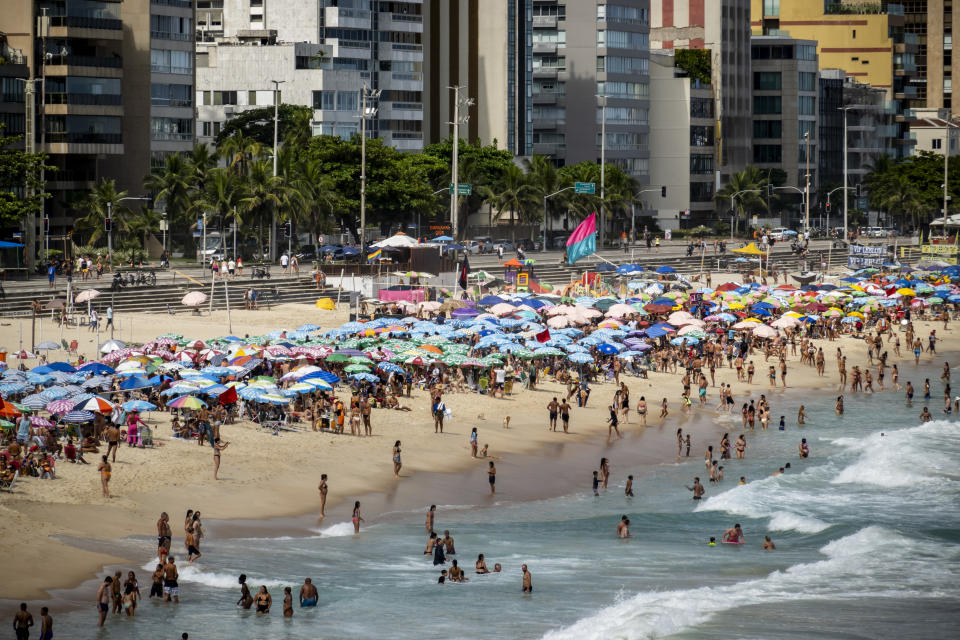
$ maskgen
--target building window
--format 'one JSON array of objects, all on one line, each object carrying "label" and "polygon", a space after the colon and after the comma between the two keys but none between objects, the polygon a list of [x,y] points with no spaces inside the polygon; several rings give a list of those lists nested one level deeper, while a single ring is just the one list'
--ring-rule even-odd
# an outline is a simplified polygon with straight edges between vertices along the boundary
[{"label": "building window", "polygon": [[801,115],[816,115],[816,97],[812,96],[798,96],[798,113]]},{"label": "building window", "polygon": [[237,105],[237,91],[213,91],[213,105]]},{"label": "building window", "polygon": [[796,50],[796,58],[799,60],[815,61],[817,59],[816,52],[816,45],[797,45]]},{"label": "building window", "polygon": [[187,107],[193,106],[193,85],[177,84],[151,83],[151,105],[156,106]]},{"label": "building window", "polygon": [[631,82],[597,82],[597,95],[613,98],[626,99],[639,99],[649,96],[649,84],[645,83]]},{"label": "building window", "polygon": [[778,120],[753,120],[753,138],[766,138],[779,139],[782,135],[782,121]]},{"label": "building window", "polygon": [[558,71],[564,71],[566,66],[565,64],[566,60],[565,56],[546,55],[544,56],[535,56],[532,61],[532,66],[533,70],[548,69],[554,69]]},{"label": "building window", "polygon": [[781,90],[782,86],[782,74],[779,72],[754,72],[753,86],[754,90]]},{"label": "building window", "polygon": [[25,102],[25,98],[24,89],[25,83],[19,79],[11,77],[4,77],[0,79],[0,101],[5,102]]},{"label": "building window", "polygon": [[809,135],[811,141],[816,141],[815,126],[817,122],[810,120],[800,120],[798,123],[798,140],[804,140],[806,135]]},{"label": "building window", "polygon": [[713,118],[713,99],[709,98],[699,98],[693,97],[691,100],[691,118]]},{"label": "building window", "polygon": [[597,56],[597,71],[611,73],[632,74],[637,73],[646,75],[649,71],[649,62],[648,58],[612,56]]},{"label": "building window", "polygon": [[816,73],[812,72],[799,72],[799,90],[812,92],[816,91]]},{"label": "building window", "polygon": [[934,138],[931,142],[931,149],[936,150],[941,150],[942,148],[942,139],[938,138]]},{"label": "building window", "polygon": [[563,45],[566,43],[565,38],[566,32],[563,30],[537,30],[533,32],[532,41],[534,44],[543,43]]},{"label": "building window", "polygon": [[782,149],[781,145],[762,145],[754,145],[753,150],[753,161],[756,163],[776,163],[778,164],[782,162]]},{"label": "building window", "polygon": [[763,16],[768,17],[779,16],[780,12],[780,0],[763,0]]},{"label": "building window", "polygon": [[690,159],[690,174],[711,174],[713,171],[713,156],[708,154],[691,154]]},{"label": "building window", "polygon": [[645,33],[614,31],[604,30],[597,30],[597,46],[610,48],[629,49],[645,50],[649,48],[649,35]]},{"label": "building window", "polygon": [[711,180],[706,182],[690,182],[690,202],[709,202],[713,200],[714,194],[714,184]]},{"label": "building window", "polygon": [[690,126],[690,146],[697,147],[712,146],[714,142],[714,126]]},{"label": "building window", "polygon": [[781,96],[754,96],[753,113],[758,115],[771,114],[778,115],[782,113],[782,100]]},{"label": "building window", "polygon": [[193,123],[192,119],[177,118],[151,118],[151,139],[157,141],[191,141],[193,138]]},{"label": "building window", "polygon": [[[606,119],[608,124],[617,125],[644,125],[648,124],[648,109],[635,107],[608,107],[606,110]],[[601,125],[603,116],[603,109],[599,107],[597,109],[596,123]]]},{"label": "building window", "polygon": [[151,49],[151,70],[154,72],[180,74],[193,74],[193,56],[192,52],[160,49]]}]

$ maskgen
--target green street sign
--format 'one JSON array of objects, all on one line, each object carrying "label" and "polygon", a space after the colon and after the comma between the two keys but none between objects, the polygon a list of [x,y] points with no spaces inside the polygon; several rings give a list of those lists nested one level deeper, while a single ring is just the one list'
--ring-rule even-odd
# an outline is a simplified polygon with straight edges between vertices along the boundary
[{"label": "green street sign", "polygon": [[574,186],[576,194],[595,194],[596,190],[596,185],[592,182],[576,182]]},{"label": "green street sign", "polygon": [[[472,195],[472,184],[468,183],[459,183],[457,191],[458,195]],[[449,183],[449,191],[452,195],[453,191],[453,183]]]}]

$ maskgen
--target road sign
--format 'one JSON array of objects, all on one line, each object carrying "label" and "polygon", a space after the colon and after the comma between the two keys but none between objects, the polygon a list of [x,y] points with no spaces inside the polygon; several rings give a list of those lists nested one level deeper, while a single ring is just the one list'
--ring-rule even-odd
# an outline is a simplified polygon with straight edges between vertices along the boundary
[{"label": "road sign", "polygon": [[574,186],[576,194],[595,194],[596,190],[596,185],[592,182],[576,182]]},{"label": "road sign", "polygon": [[[466,183],[459,183],[457,191],[458,195],[472,195],[472,184]],[[452,195],[453,191],[453,183],[449,183],[449,191]]]},{"label": "road sign", "polygon": [[857,199],[857,208],[861,210],[867,210],[868,206],[868,197],[861,197]]}]

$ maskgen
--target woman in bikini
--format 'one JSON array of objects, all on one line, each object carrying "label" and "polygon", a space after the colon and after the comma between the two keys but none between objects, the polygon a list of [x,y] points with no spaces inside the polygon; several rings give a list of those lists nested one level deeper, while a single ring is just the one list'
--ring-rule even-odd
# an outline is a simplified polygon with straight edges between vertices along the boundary
[{"label": "woman in bikini", "polygon": [[682,449],[684,445],[684,439],[682,431],[682,428],[678,428],[676,438],[677,436],[678,448],[678,457],[681,457]]},{"label": "woman in bikini", "polygon": [[668,408],[668,401],[665,396],[662,401],[661,408],[661,412],[659,416],[660,419],[667,417],[669,413]]},{"label": "woman in bikini", "polygon": [[393,448],[393,457],[392,457],[394,469],[395,477],[400,478],[399,474],[402,466],[401,457],[401,441],[397,440]]},{"label": "woman in bikini", "polygon": [[254,599],[257,614],[262,614],[269,613],[272,602],[272,598],[268,592],[266,586],[261,586],[259,591]]},{"label": "woman in bikini", "polygon": [[637,408],[637,412],[642,426],[646,426],[647,404],[645,400],[645,397],[641,396],[638,402]]},{"label": "woman in bikini", "polygon": [[798,425],[805,424],[806,416],[804,404],[799,407],[797,421]]},{"label": "woman in bikini", "polygon": [[475,572],[478,574],[485,574],[490,573],[485,563],[484,554],[480,553],[475,564]]},{"label": "woman in bikini", "polygon": [[214,480],[218,480],[217,476],[221,460],[221,453],[230,443],[222,442],[220,438],[216,438],[213,445],[214,453],[213,455],[214,459],[214,472],[213,474]]},{"label": "woman in bikini", "polygon": [[352,517],[352,521],[356,535],[359,534],[360,522],[365,520],[360,516],[360,501],[355,501]]},{"label": "woman in bikini", "polygon": [[745,435],[741,434],[735,444],[738,459],[744,459],[745,450],[747,446],[745,439]]},{"label": "woman in bikini", "polygon": [[110,480],[112,468],[108,461],[107,456],[103,454],[102,461],[98,466],[98,471],[100,472],[102,491],[103,496],[109,499],[111,497],[110,494],[108,485]]}]

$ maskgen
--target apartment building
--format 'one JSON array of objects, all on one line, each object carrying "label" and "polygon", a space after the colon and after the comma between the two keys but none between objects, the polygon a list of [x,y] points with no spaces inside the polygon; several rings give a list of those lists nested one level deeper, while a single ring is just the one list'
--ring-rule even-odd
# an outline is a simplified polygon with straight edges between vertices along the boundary
[{"label": "apartment building", "polygon": [[[753,155],[751,164],[759,168],[779,171],[784,179],[783,186],[796,188],[802,191],[806,189],[808,171],[810,176],[809,194],[814,194],[817,188],[818,100],[818,73],[817,42],[812,40],[798,40],[783,36],[753,36],[751,45],[753,84],[753,129],[752,133]],[[778,192],[778,201],[771,207],[773,211],[798,208],[803,196],[792,188]]]},{"label": "apartment building", "polygon": [[842,69],[859,82],[885,90],[896,115],[898,132],[895,157],[902,158],[911,155],[914,142],[908,129],[912,118],[907,109],[907,102],[918,97],[917,86],[911,82],[917,73],[916,56],[919,50],[918,34],[906,32],[904,6],[898,3],[861,0],[845,0],[830,2],[806,0],[759,0],[751,5],[751,23],[755,34],[786,35],[793,38],[816,41],[821,67]]},{"label": "apartment building", "polygon": [[[118,188],[136,196],[143,195],[143,177],[149,172],[151,156],[188,150],[193,146],[193,1],[185,0],[8,0],[0,17],[0,30],[7,34],[7,48],[20,52],[29,78],[38,79],[34,134],[37,150],[45,150],[56,171],[47,173],[47,191],[51,194],[45,205],[52,235],[70,231],[78,214],[76,206],[99,178],[116,179]],[[155,90],[175,84],[184,86],[177,95],[187,95],[184,104],[156,104],[152,97]],[[27,221],[23,237],[32,245],[41,221]],[[157,135],[161,132],[177,132],[181,136]],[[159,53],[166,63],[155,64]],[[46,88],[40,97],[39,84]]]},{"label": "apartment building", "polygon": [[275,87],[279,87],[281,102],[311,107],[313,133],[348,137],[360,131],[361,88],[381,91],[375,115],[368,116],[368,133],[401,150],[420,151],[424,146],[423,0],[319,0],[315,2],[292,2],[284,0],[199,0],[197,14],[197,133],[199,141],[210,143],[233,115],[248,109],[273,105]]},{"label": "apartment building", "polygon": [[[657,222],[662,229],[690,228],[700,224],[708,224],[713,217],[714,206],[716,149],[715,145],[714,92],[711,86],[690,78],[685,71],[677,67],[673,50],[651,52],[650,65],[651,100],[650,105],[650,152],[655,161],[651,164],[650,175],[651,193],[643,195],[656,204]],[[667,187],[667,196],[663,199],[657,187]]]},{"label": "apartment building", "polygon": [[751,81],[750,18],[751,0],[651,0],[651,50],[706,49],[711,52],[711,86],[714,93],[715,104],[714,115],[718,162],[715,170],[720,172],[722,181],[726,181],[731,174],[739,171],[752,162],[751,125]]}]

